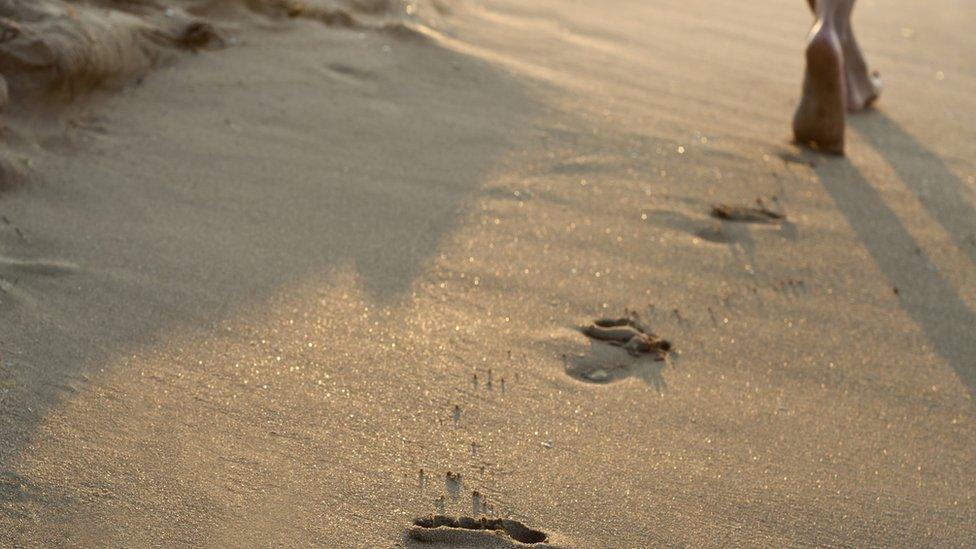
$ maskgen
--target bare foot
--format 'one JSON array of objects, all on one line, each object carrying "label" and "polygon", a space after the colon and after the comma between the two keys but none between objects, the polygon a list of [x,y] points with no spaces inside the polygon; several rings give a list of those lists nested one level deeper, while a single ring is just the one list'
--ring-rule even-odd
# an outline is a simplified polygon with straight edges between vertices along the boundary
[{"label": "bare foot", "polygon": [[846,98],[844,60],[841,42],[835,24],[834,11],[823,7],[836,7],[835,3],[821,0],[818,11],[818,20],[811,31],[806,52],[806,68],[801,99],[793,120],[793,131],[797,143],[828,153],[843,154]]},{"label": "bare foot", "polygon": [[853,7],[853,1],[842,16],[840,24],[842,29],[840,37],[844,58],[845,74],[847,86],[847,110],[853,112],[868,108],[876,101],[880,94],[882,85],[878,72],[871,73],[868,69],[862,53],[854,36],[850,20],[850,11]]},{"label": "bare foot", "polygon": [[[836,4],[836,9],[832,19],[839,36],[843,53],[845,70],[847,110],[853,112],[869,108],[879,97],[882,87],[882,83],[878,73],[869,71],[859,46],[854,36],[850,19],[855,2],[851,0],[820,0],[824,2],[830,2]],[[808,0],[812,11],[817,14],[817,0]]]}]

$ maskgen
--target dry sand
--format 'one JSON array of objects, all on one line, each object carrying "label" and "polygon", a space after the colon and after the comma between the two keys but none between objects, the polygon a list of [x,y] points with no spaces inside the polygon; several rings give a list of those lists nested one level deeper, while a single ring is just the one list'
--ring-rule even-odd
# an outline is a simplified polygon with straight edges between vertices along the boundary
[{"label": "dry sand", "polygon": [[[851,119],[846,159],[799,152],[787,142],[810,18],[804,2],[707,0],[461,0],[413,4],[349,1],[286,16],[257,2],[185,0],[168,17],[148,1],[92,3],[120,8],[144,57],[104,67],[83,57],[78,73],[63,70],[67,57],[20,72],[0,43],[0,61],[14,97],[5,112],[5,186],[0,209],[0,546],[425,546],[407,536],[413,519],[435,512],[512,518],[547,533],[552,544],[581,547],[854,545],[964,546],[976,539],[976,60],[976,7],[960,0],[860,2],[854,16],[860,42],[887,84],[878,109]],[[631,309],[675,348],[664,362],[586,339],[578,327]],[[710,217],[713,204],[750,205],[758,198],[788,217],[784,223],[739,223]],[[227,47],[190,54],[177,38],[199,16],[217,29]],[[453,546],[512,546],[515,542],[487,530],[433,535]],[[72,3],[77,13],[60,22],[105,21],[103,8]],[[31,37],[56,36],[42,24]]]}]

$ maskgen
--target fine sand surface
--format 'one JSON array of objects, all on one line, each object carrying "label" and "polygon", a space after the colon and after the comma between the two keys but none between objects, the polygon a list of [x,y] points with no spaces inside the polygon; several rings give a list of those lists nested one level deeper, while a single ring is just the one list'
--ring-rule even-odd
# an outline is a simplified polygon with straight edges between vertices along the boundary
[{"label": "fine sand surface", "polygon": [[[427,547],[410,536],[446,542],[441,547],[513,547],[504,531],[542,530],[551,545],[578,547],[854,545],[967,546],[976,538],[976,54],[976,6],[961,0],[859,0],[854,19],[859,41],[887,85],[877,109],[849,120],[847,157],[823,157],[794,148],[788,140],[811,16],[803,0],[483,0],[311,3],[288,19],[274,3],[186,0],[161,16],[162,3],[104,1],[74,4],[59,21],[142,29],[130,39],[140,56],[69,57],[50,47],[11,42],[60,60],[30,64],[0,43],[0,63],[13,97],[5,110],[0,232],[0,546]],[[635,310],[648,330],[674,344],[664,361],[588,339],[578,328]],[[713,205],[752,206],[759,199],[787,219],[750,224],[713,218]],[[412,522],[431,513],[507,518],[470,529],[427,529]],[[188,43],[184,31],[200,17],[218,36]],[[75,46],[42,16],[30,31]],[[57,12],[64,2],[37,3]]]}]

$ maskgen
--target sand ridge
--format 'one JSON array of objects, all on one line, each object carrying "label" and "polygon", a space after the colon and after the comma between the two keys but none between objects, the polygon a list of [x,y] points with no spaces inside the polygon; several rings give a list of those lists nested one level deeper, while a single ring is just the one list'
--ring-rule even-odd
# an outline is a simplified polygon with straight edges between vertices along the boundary
[{"label": "sand ridge", "polygon": [[[272,18],[306,18],[332,26],[365,30],[372,29],[403,36],[417,35],[409,23],[419,25],[428,15],[436,26],[436,16],[450,10],[446,0],[424,3],[383,0],[302,1],[292,0],[179,0],[172,2],[149,0],[105,0],[83,1],[51,0],[5,0],[0,6],[0,71],[13,98],[22,99],[39,93],[68,101],[96,87],[127,82],[174,58],[174,49],[197,51],[204,48],[219,48],[229,44],[215,25],[218,21],[235,21],[252,14]],[[236,37],[230,37],[230,44],[236,43]]]}]

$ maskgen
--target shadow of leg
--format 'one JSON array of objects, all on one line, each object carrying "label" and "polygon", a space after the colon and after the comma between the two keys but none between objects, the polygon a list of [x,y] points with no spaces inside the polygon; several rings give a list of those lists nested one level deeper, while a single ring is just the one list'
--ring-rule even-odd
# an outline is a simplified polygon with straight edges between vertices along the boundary
[{"label": "shadow of leg", "polygon": [[879,111],[851,119],[851,126],[870,143],[886,160],[904,183],[918,198],[950,235],[960,249],[976,264],[976,211],[967,196],[973,194],[939,157],[923,146],[896,122]]},{"label": "shadow of leg", "polygon": [[895,214],[883,201],[881,196],[847,159],[819,163],[816,172],[821,182],[880,269],[892,286],[902,289],[900,296],[902,307],[927,336],[937,353],[952,367],[971,395],[976,394],[976,315],[937,271],[931,268],[931,262],[925,254],[916,254],[917,244]]}]

